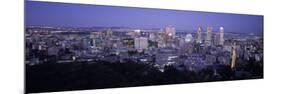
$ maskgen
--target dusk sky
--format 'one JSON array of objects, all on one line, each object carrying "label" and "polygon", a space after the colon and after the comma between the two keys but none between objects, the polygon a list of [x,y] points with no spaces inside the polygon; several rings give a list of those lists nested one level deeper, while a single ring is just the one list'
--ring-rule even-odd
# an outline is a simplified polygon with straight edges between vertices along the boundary
[{"label": "dusk sky", "polygon": [[45,2],[31,1],[27,1],[26,4],[25,19],[26,17],[26,25],[41,26],[51,26],[74,27],[91,27],[96,26],[113,27],[117,26],[126,27],[145,29],[152,28],[162,28],[168,25],[173,25],[176,29],[185,30],[196,30],[201,25],[205,31],[207,26],[213,26],[214,31],[218,31],[220,26],[222,26],[225,28],[225,32],[263,32],[263,16],[253,15],[228,14],[220,13],[200,12],[188,11],[170,10],[156,9],[140,8],[124,7],[102,6],[82,4],[71,4],[63,3]]}]

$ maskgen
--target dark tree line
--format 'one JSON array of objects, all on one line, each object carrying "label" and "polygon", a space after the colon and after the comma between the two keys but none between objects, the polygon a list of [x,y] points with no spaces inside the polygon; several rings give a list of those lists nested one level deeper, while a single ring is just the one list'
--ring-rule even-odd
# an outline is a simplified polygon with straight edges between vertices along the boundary
[{"label": "dark tree line", "polygon": [[[73,90],[94,89],[109,88],[122,87],[139,86],[171,84],[201,82],[214,81],[235,80],[234,71],[228,66],[221,66],[217,67],[216,73],[213,66],[210,66],[198,72],[191,71],[185,70],[179,70],[172,66],[168,66],[164,67],[164,72],[159,71],[158,69],[149,64],[131,63],[133,62],[121,63],[112,63],[101,61],[97,62],[99,63],[93,62],[95,63],[76,62],[59,64],[60,63],[46,63],[30,66],[26,65],[26,93],[37,92],[49,92],[58,91]],[[249,70],[250,71],[254,70],[254,68],[250,67]],[[220,75],[213,75],[218,73]],[[254,65],[247,65],[250,66],[256,66]],[[260,75],[259,73],[255,75]]]}]

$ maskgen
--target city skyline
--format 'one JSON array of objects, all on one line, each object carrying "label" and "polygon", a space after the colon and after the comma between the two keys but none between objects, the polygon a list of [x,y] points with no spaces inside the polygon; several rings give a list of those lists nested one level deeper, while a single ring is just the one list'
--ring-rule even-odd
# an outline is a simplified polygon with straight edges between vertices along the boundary
[{"label": "city skyline", "polygon": [[160,85],[220,81],[240,80],[249,79],[263,79],[264,54],[263,37],[263,16],[259,16],[236,14],[228,14],[204,12],[168,10],[141,8],[102,6],[44,2],[31,2],[27,1],[26,5],[25,26],[25,69],[26,93],[51,92],[57,91],[95,89],[139,86]]},{"label": "city skyline", "polygon": [[94,5],[78,4],[58,3],[46,2],[41,2],[27,1],[26,8],[26,16],[25,21],[26,25],[31,26],[43,26],[66,27],[91,27],[95,26],[108,27],[127,27],[144,29],[151,28],[162,28],[169,25],[175,26],[176,30],[197,30],[198,27],[202,27],[205,32],[208,26],[212,26],[216,32],[219,31],[219,27],[223,26],[227,32],[263,32],[263,16],[257,15],[252,15],[230,14],[221,13],[199,12],[193,11],[171,10],[154,9],[144,8],[121,7],[109,6]]}]

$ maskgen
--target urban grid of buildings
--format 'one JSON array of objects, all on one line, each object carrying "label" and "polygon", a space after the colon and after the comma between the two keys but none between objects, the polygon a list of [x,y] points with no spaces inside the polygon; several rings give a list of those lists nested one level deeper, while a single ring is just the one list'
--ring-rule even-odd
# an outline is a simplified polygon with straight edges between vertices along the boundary
[{"label": "urban grid of buildings", "polygon": [[233,69],[241,63],[248,63],[246,61],[252,58],[256,61],[263,61],[263,35],[254,33],[234,33],[228,32],[224,27],[214,28],[210,26],[206,28],[198,27],[197,31],[189,32],[178,32],[174,26],[169,25],[161,29],[137,29],[117,27],[113,28],[105,27],[81,28],[44,27],[38,27],[30,26],[26,28],[25,39],[26,48],[25,51],[25,62],[29,65],[34,65],[48,62],[65,63],[83,62],[90,63],[101,61],[112,62],[110,63],[121,62],[143,63],[152,65],[162,71],[165,66],[173,66],[180,70],[187,69],[191,71],[199,71],[211,65],[225,65],[229,66]]}]

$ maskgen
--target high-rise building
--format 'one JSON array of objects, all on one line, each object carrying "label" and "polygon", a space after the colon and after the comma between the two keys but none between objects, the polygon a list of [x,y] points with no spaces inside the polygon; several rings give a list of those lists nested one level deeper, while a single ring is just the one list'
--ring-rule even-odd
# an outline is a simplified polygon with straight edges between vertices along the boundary
[{"label": "high-rise building", "polygon": [[165,46],[169,47],[173,47],[174,45],[174,41],[173,43],[176,33],[175,27],[174,27],[170,25],[166,27],[165,26],[164,34],[164,38]]},{"label": "high-rise building", "polygon": [[138,37],[140,38],[136,38],[134,39],[134,43],[135,49],[141,49],[141,50],[149,48],[148,47],[148,39],[144,37]]},{"label": "high-rise building", "polygon": [[166,47],[165,34],[164,32],[158,32],[157,34],[158,36],[157,41],[158,45],[157,43],[158,48],[161,48]]},{"label": "high-rise building", "polygon": [[101,37],[102,33],[100,32],[92,32],[90,35],[90,44],[91,48],[103,47],[102,46],[103,42]]},{"label": "high-rise building", "polygon": [[196,43],[202,43],[202,29],[203,28],[199,27],[197,33],[197,38]]},{"label": "high-rise building", "polygon": [[231,54],[232,52],[231,61],[231,68],[234,69],[236,64],[236,43],[234,43],[232,47],[232,49]]},{"label": "high-rise building", "polygon": [[222,27],[220,27],[220,36],[219,43],[220,45],[224,45],[224,28]]},{"label": "high-rise building", "polygon": [[212,27],[207,27],[207,33],[205,42],[206,46],[211,46],[212,44]]},{"label": "high-rise building", "polygon": [[187,34],[184,39],[185,39],[186,44],[187,43],[191,43],[193,40],[192,34]]},{"label": "high-rise building", "polygon": [[166,36],[168,36],[170,38],[174,38],[176,33],[175,27],[174,27],[170,25],[166,27],[165,28],[165,32]]},{"label": "high-rise building", "polygon": [[156,41],[157,37],[156,39],[156,34],[154,33],[149,33],[149,40],[154,41]]},{"label": "high-rise building", "polygon": [[220,33],[215,33],[215,31],[212,35],[212,44],[215,45],[220,45]]},{"label": "high-rise building", "polygon": [[106,32],[106,38],[111,38],[113,35],[113,31],[111,29],[107,29],[109,30],[106,30],[105,34]]}]

